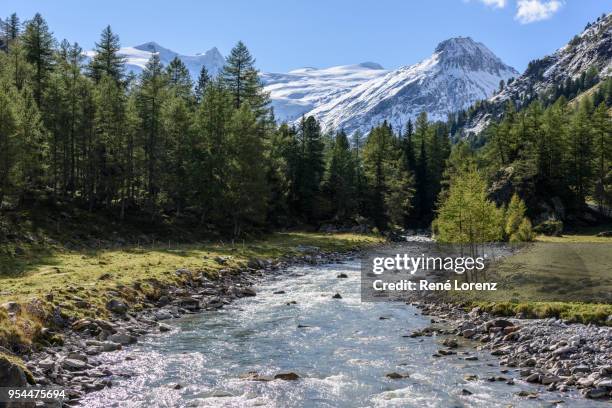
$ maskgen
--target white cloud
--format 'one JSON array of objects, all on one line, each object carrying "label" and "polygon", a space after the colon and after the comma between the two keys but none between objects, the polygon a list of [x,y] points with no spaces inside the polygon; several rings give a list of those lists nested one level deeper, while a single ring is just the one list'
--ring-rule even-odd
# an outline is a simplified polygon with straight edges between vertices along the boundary
[{"label": "white cloud", "polygon": [[497,8],[504,8],[507,3],[507,1],[505,0],[479,0],[485,5]]},{"label": "white cloud", "polygon": [[561,8],[563,4],[561,0],[550,0],[546,1],[542,0],[517,0],[517,12],[515,16],[516,20],[523,24],[526,24],[543,20],[550,18],[554,14]]}]

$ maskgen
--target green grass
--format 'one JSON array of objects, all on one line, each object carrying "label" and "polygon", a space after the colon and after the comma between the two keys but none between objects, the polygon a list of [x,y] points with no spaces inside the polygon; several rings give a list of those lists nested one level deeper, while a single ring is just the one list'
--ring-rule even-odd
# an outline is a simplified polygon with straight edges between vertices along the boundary
[{"label": "green grass", "polygon": [[[10,301],[15,301],[25,306],[36,298],[39,305],[35,310],[34,316],[22,316],[17,324],[9,320],[5,314],[0,313],[0,345],[14,349],[19,346],[28,345],[36,335],[35,325],[45,324],[45,314],[58,305],[65,315],[75,317],[106,317],[108,313],[104,306],[110,297],[120,297],[128,303],[133,311],[142,309],[148,301],[157,297],[160,286],[181,285],[185,278],[175,275],[176,269],[183,268],[213,276],[244,265],[252,258],[277,259],[283,256],[297,254],[299,245],[315,246],[324,251],[346,251],[383,242],[380,237],[368,235],[307,233],[292,232],[273,234],[261,239],[237,243],[214,243],[162,245],[151,248],[128,247],[119,249],[78,251],[62,250],[28,251],[18,259],[21,267],[18,273],[0,277],[0,304]],[[227,257],[227,264],[221,265],[214,260],[219,256]],[[4,257],[0,262],[15,263],[15,257]],[[83,307],[82,300],[90,304]]]},{"label": "green grass", "polygon": [[612,239],[605,237],[605,241],[568,239],[564,241],[536,242],[527,246],[516,253],[493,266],[486,272],[477,277],[479,281],[497,282],[498,291],[487,291],[451,292],[449,296],[450,300],[472,306],[476,305],[496,314],[507,316],[512,316],[520,312],[527,317],[539,318],[554,317],[577,322],[604,324],[612,324],[607,319],[612,313]]}]

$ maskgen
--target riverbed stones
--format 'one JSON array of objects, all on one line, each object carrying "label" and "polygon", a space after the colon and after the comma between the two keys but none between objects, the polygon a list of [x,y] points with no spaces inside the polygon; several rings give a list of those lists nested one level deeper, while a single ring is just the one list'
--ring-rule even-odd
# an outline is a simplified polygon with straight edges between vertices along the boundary
[{"label": "riverbed stones", "polygon": [[441,343],[445,346],[451,348],[457,348],[458,346],[458,344],[457,339],[451,338],[447,338]]},{"label": "riverbed stones", "polygon": [[342,296],[338,293],[335,294],[331,297],[334,299],[342,299]]},{"label": "riverbed stones", "polygon": [[345,273],[341,273],[337,275],[337,278],[342,278],[340,279],[348,278],[348,275]]},{"label": "riverbed stones", "polygon": [[251,297],[256,296],[256,293],[252,288],[248,287],[244,287],[239,289],[239,295],[242,297]]},{"label": "riverbed stones", "polygon": [[68,370],[75,371],[83,370],[87,367],[87,363],[81,360],[68,358],[62,361],[62,367]]},{"label": "riverbed stones", "polygon": [[433,302],[422,302],[418,306],[426,314],[445,317],[455,329],[455,333],[482,343],[480,348],[500,357],[499,364],[509,367],[520,367],[523,378],[534,383],[543,385],[552,390],[567,390],[571,387],[578,388],[588,398],[605,398],[612,397],[612,390],[602,397],[600,382],[612,379],[612,371],[606,370],[612,360],[612,328],[580,324],[572,324],[556,318],[533,320],[524,320],[492,318],[488,313],[481,311],[467,313],[460,308],[451,304]]},{"label": "riverbed stones", "polygon": [[111,342],[116,343],[123,345],[127,345],[132,344],[137,342],[137,338],[136,337],[124,332],[118,332],[107,337],[107,340]]},{"label": "riverbed stones", "polygon": [[128,306],[123,302],[119,300],[115,299],[112,299],[107,302],[106,307],[108,310],[114,313],[119,314],[121,315],[126,313],[128,309]]}]

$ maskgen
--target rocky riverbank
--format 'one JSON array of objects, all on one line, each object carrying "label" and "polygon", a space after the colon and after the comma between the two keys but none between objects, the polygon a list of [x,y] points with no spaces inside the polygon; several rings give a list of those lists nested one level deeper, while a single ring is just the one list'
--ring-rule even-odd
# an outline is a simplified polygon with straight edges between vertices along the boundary
[{"label": "rocky riverbank", "polygon": [[[219,309],[236,299],[256,295],[251,286],[269,274],[280,273],[288,267],[298,265],[312,265],[335,262],[355,256],[357,252],[321,252],[318,248],[302,246],[298,249],[301,255],[282,257],[278,260],[252,259],[246,267],[235,269],[222,269],[227,260],[220,256],[215,261],[221,266],[218,278],[212,279],[206,274],[184,269],[175,270],[185,285],[159,287],[156,301],[151,303],[150,307],[140,311],[131,311],[128,305],[120,299],[110,299],[106,306],[111,313],[111,319],[86,318],[62,323],[68,327],[60,333],[63,338],[63,345],[47,347],[40,351],[22,356],[27,370],[6,361],[12,375],[10,381],[2,385],[27,386],[26,376],[36,386],[57,386],[68,391],[69,404],[77,404],[84,394],[112,386],[111,376],[123,373],[115,373],[103,366],[98,357],[103,353],[112,352],[137,342],[139,337],[151,333],[167,331],[171,329],[164,321],[205,310]],[[3,374],[0,366],[0,379]],[[11,355],[5,349],[4,354]]]},{"label": "rocky riverbank", "polygon": [[[454,304],[444,303],[428,300],[413,303],[426,315],[435,316],[432,320],[436,324],[411,333],[410,337],[430,336],[436,333],[450,335],[443,342],[444,348],[438,351],[438,357],[454,354],[459,344],[466,343],[482,350],[489,350],[491,354],[498,357],[502,372],[509,373],[513,370],[518,378],[529,383],[540,384],[544,390],[564,392],[577,388],[585,398],[612,400],[612,328],[580,324],[573,324],[557,319],[539,319],[499,318],[482,311],[477,307],[468,312]],[[487,380],[492,381],[505,381],[509,384],[514,384],[514,378],[499,376]],[[523,397],[534,398],[538,395],[526,393]]]}]

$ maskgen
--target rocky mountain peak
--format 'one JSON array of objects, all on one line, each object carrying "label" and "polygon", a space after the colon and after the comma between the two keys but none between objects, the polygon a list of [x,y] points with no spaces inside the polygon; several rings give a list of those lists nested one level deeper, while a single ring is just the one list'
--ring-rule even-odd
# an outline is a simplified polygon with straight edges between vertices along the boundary
[{"label": "rocky mountain peak", "polygon": [[439,43],[435,50],[435,55],[437,55],[442,65],[451,68],[459,68],[474,71],[484,71],[497,74],[501,71],[514,70],[505,64],[492,52],[483,44],[475,41],[470,37],[455,37],[446,40]]}]

